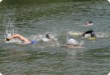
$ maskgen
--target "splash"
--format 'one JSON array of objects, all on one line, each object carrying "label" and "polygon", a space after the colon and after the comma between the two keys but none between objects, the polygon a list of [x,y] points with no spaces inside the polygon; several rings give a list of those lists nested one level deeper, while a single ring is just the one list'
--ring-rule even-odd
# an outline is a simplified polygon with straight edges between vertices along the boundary
[{"label": "splash", "polygon": [[0,0],[1,3],[3,0]]},{"label": "splash", "polygon": [[[96,32],[97,39],[98,38],[105,38],[110,37],[110,34],[105,32]],[[81,36],[83,32],[81,32],[69,31],[68,34],[74,36]]]},{"label": "splash", "polygon": [[110,73],[108,74],[109,75],[110,75]]},{"label": "splash", "polygon": [[82,35],[82,32],[80,32],[68,31],[69,36],[70,35],[77,36]]},{"label": "splash", "polygon": [[55,41],[50,42],[46,40],[48,40],[45,36],[45,34],[48,32],[44,33],[33,35],[28,38],[31,40],[36,40],[40,43],[36,45],[37,48],[41,48],[50,47],[55,47],[60,46],[60,44],[56,37],[57,35],[55,33],[51,33],[52,37],[54,40]]},{"label": "splash", "polygon": [[3,75],[1,72],[0,75]]},{"label": "splash", "polygon": [[[5,33],[4,37],[6,38],[11,36],[17,33],[18,32],[14,30],[15,28],[13,24],[14,23],[9,23],[6,27]],[[23,42],[21,41],[20,40],[16,38],[17,39],[13,39],[9,41],[5,41],[5,43],[14,43],[21,44]]]},{"label": "splash", "polygon": [[6,38],[12,36],[14,33],[15,35],[15,32],[14,27],[12,23],[10,23],[10,24],[6,26],[5,34],[6,32],[5,37]]},{"label": "splash", "polygon": [[97,39],[98,38],[105,38],[110,37],[110,34],[108,33],[100,32],[96,32]]},{"label": "splash", "polygon": [[107,1],[110,3],[110,0]]}]

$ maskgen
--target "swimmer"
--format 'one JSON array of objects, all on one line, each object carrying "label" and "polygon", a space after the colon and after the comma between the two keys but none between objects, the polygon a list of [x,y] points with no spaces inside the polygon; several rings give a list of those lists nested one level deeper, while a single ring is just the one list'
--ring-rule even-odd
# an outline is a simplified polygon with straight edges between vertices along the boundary
[{"label": "swimmer", "polygon": [[91,20],[87,22],[83,25],[86,26],[92,26],[93,24],[93,22]]},{"label": "swimmer", "polygon": [[70,38],[72,39],[68,39],[66,45],[64,45],[64,47],[71,48],[81,48],[81,47],[84,42],[82,41],[80,42],[82,43],[80,43],[74,39]]},{"label": "swimmer", "polygon": [[42,40],[40,41],[46,42],[50,42],[58,40],[50,33],[45,33],[44,35],[40,35],[39,38]]},{"label": "swimmer", "polygon": [[23,42],[23,43],[27,44],[32,43],[33,44],[37,42],[35,41],[30,41],[26,38],[19,34],[15,34],[11,36],[10,36],[5,39],[5,41],[9,41],[13,39],[17,38]]},{"label": "swimmer", "polygon": [[96,38],[96,36],[93,30],[89,30],[85,32],[81,35],[85,38],[88,38],[93,37],[91,38]]}]

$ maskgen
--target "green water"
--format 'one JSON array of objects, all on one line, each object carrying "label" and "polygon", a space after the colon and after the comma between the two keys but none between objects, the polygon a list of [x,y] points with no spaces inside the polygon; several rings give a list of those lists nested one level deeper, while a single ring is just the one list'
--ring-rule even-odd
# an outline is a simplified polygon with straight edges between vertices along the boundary
[{"label": "green water", "polygon": [[[110,32],[110,20],[110,12],[110,4],[105,0],[106,1],[97,0],[99,1],[91,0],[51,0],[44,0],[46,1],[40,0],[3,0],[3,2],[1,2],[0,11],[0,32],[1,36],[0,37],[1,41],[0,46],[0,72],[4,75],[107,75],[110,71],[110,65],[109,67],[110,59],[110,37],[101,39],[97,39],[94,43],[94,41],[84,39],[85,42],[83,46],[87,47],[84,49],[71,49],[63,48],[56,46],[51,46],[44,43],[44,44],[28,45],[23,45],[13,44],[9,43],[9,44],[3,42],[5,31],[7,26],[11,24],[16,32],[28,38],[32,37],[30,36],[35,36],[39,34],[42,34],[46,32],[51,32],[57,35],[57,37],[60,43],[63,44],[65,43],[67,35],[66,35],[68,31],[75,31],[75,32],[79,31],[83,32],[89,29],[94,29],[95,32],[101,32],[109,34]],[[88,20],[92,20],[95,24],[91,27],[87,27],[81,26],[81,24]],[[80,37],[73,37],[79,41],[82,40]]]}]

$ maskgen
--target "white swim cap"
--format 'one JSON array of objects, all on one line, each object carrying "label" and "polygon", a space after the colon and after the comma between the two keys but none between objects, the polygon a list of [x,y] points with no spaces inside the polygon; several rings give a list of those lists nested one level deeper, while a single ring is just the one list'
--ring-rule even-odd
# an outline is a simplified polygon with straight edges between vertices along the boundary
[{"label": "white swim cap", "polygon": [[74,39],[69,39],[67,42],[67,44],[76,45],[80,44]]}]

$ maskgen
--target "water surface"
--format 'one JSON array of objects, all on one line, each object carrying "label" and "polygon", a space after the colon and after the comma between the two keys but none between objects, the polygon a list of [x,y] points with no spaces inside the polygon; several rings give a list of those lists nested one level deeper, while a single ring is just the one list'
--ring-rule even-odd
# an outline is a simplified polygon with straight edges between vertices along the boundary
[{"label": "water surface", "polygon": [[[76,32],[78,31],[83,32],[89,29],[94,29],[95,32],[107,33],[108,35],[110,32],[110,20],[110,12],[109,14],[110,10],[110,5],[107,1],[103,1],[97,0],[99,1],[89,0],[84,0],[86,1],[78,0],[62,0],[58,1],[58,0],[49,1],[49,0],[44,1],[42,0],[38,1],[30,0],[32,1],[26,0],[28,1],[22,0],[24,1],[16,0],[17,1],[9,0],[4,0],[1,5],[0,8],[0,27],[0,32],[1,36],[0,37],[1,41],[0,48],[0,72],[4,74],[5,75],[106,75],[109,73],[110,65],[109,67],[110,59],[110,37],[101,39],[97,39],[95,42],[90,40],[84,39],[85,43],[84,42],[85,49],[71,49],[63,48],[56,46],[52,46],[45,44],[28,45],[8,44],[5,43],[1,40],[4,39],[5,30],[7,29],[7,26],[12,26],[11,28],[15,30],[15,33],[18,33],[28,38],[31,38],[31,36],[35,36],[39,34],[42,34],[46,32],[51,32],[55,34],[59,40],[60,43],[63,44],[66,42],[67,33],[68,31],[72,31]],[[81,26],[83,25],[81,24],[88,20],[92,20],[94,22],[94,26],[88,27]],[[73,37],[79,41],[83,39],[82,38],[78,37]]]}]

